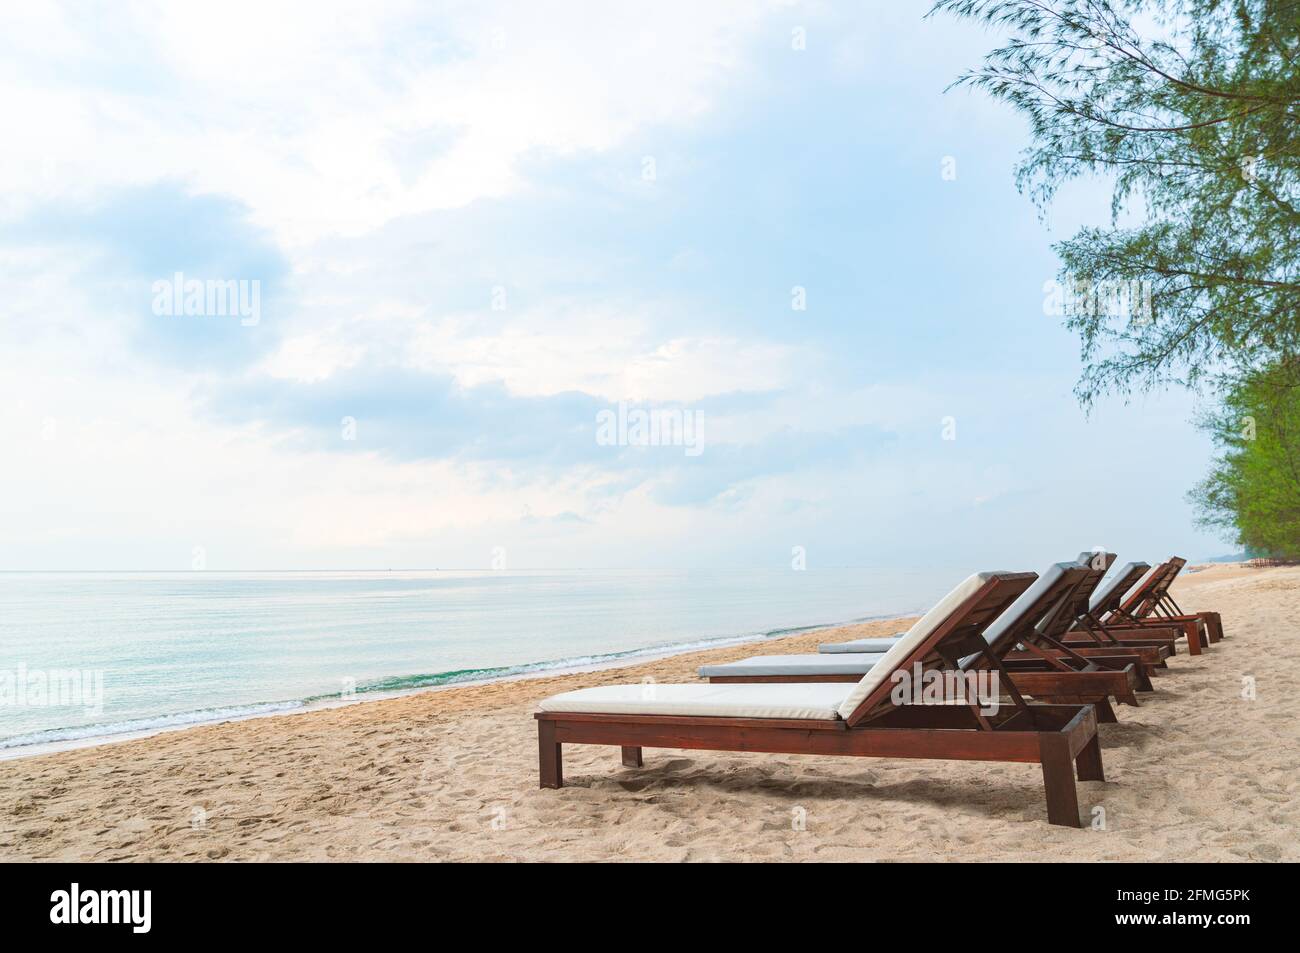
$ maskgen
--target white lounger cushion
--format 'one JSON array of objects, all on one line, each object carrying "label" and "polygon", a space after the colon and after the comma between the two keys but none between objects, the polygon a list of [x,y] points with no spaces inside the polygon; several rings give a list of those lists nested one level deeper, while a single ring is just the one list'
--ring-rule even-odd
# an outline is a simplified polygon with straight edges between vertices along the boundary
[{"label": "white lounger cushion", "polygon": [[1094,593],[1089,604],[1090,610],[1096,610],[1111,598],[1115,590],[1134,568],[1141,566],[1147,574],[1151,568],[1146,562],[1130,562],[1123,566],[1100,585]]},{"label": "white lounger cushion", "polygon": [[801,684],[797,683],[760,684],[669,684],[647,683],[602,686],[563,693],[543,700],[539,706],[543,711],[563,712],[816,720],[838,720],[837,707],[855,686],[848,683]]},{"label": "white lounger cushion", "polygon": [[[1088,550],[1080,552],[1076,560],[1080,565],[1086,568],[1093,569],[1103,568],[1103,563],[1106,568],[1112,565],[1115,559],[1115,554],[1107,552],[1103,549],[1097,549],[1095,550]],[[1101,563],[1093,564],[1100,557]]]},{"label": "white lounger cushion", "polygon": [[885,654],[861,680],[839,706],[840,716],[847,720],[857,707],[880,685],[890,678],[895,670],[963,603],[995,576],[1008,575],[1001,571],[975,573],[957,586],[909,629]]},{"label": "white lounger cushion", "polygon": [[894,636],[879,638],[864,638],[841,643],[828,643],[819,645],[818,652],[827,654],[844,653],[858,654],[863,653],[881,653],[889,651],[905,633],[900,633]]},{"label": "white lounger cushion", "polygon": [[698,670],[701,678],[731,676],[794,676],[817,675],[863,675],[883,656],[884,652],[870,653],[801,654],[758,656],[734,662],[703,666]]},{"label": "white lounger cushion", "polygon": [[[984,637],[989,646],[996,646],[999,638],[1010,629],[1020,623],[1023,617],[1033,604],[1037,600],[1069,570],[1079,570],[1078,562],[1062,562],[1051,564],[1047,569],[1013,604],[985,629]],[[1035,625],[1040,621],[1041,617],[1031,620]],[[1053,606],[1043,607],[1040,611],[1045,612]]]}]

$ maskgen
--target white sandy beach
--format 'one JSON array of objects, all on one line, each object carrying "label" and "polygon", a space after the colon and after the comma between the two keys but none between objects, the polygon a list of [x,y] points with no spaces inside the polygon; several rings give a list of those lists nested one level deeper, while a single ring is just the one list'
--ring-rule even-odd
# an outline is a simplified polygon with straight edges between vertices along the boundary
[{"label": "white sandy beach", "polygon": [[[534,701],[551,693],[608,682],[691,681],[699,664],[767,653],[814,651],[818,642],[898,632],[898,622],[872,623],[666,658],[614,670],[461,687],[335,709],[194,728],[139,740],[0,762],[0,860],[931,860],[1300,860],[1294,832],[1300,825],[1300,568],[1254,569],[1219,564],[1181,578],[1173,592],[1184,608],[1221,611],[1227,638],[1199,658],[1178,654],[1139,708],[1118,706],[1119,723],[1100,726],[1107,781],[1079,783],[1082,810],[1105,809],[1105,828],[1073,830],[1047,824],[1038,766],[768,755],[646,749],[644,769],[623,768],[616,748],[566,747],[564,790],[538,789]],[[1257,698],[1242,698],[1244,676],[1255,677]]]}]

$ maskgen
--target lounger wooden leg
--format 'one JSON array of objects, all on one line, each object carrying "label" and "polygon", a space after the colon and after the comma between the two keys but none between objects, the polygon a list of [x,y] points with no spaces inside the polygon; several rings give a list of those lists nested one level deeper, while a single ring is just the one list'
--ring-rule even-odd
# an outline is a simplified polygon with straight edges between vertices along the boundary
[{"label": "lounger wooden leg", "polygon": [[1073,762],[1063,738],[1043,735],[1040,739],[1040,758],[1044,781],[1049,822],[1058,825],[1081,828]]},{"label": "lounger wooden leg", "polygon": [[1095,735],[1076,757],[1077,774],[1080,781],[1104,781],[1100,740]]},{"label": "lounger wooden leg", "polygon": [[1193,620],[1189,625],[1184,623],[1184,629],[1187,639],[1189,654],[1198,655],[1202,654],[1202,639],[1199,620]]},{"label": "lounger wooden leg", "polygon": [[1103,696],[1099,698],[1086,700],[1095,706],[1097,719],[1098,723],[1117,723],[1118,719],[1110,702],[1108,697]]},{"label": "lounger wooden leg", "polygon": [[554,722],[547,720],[538,720],[539,763],[540,787],[556,789],[563,787],[562,756],[562,744],[556,740],[556,730]]},{"label": "lounger wooden leg", "polygon": [[634,767],[638,768],[643,766],[642,747],[637,747],[621,746],[622,760],[622,764],[626,767]]}]

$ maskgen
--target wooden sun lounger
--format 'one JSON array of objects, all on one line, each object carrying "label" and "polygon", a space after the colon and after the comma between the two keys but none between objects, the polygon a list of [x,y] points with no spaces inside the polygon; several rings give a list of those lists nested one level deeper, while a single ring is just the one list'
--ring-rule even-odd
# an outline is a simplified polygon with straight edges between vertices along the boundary
[{"label": "wooden sun lounger", "polygon": [[1172,583],[1186,564],[1186,560],[1175,556],[1160,566],[1122,602],[1108,623],[1114,629],[1166,624],[1180,627],[1189,641],[1189,648],[1193,637],[1199,637],[1202,647],[1207,647],[1223,638],[1221,619],[1218,612],[1184,613],[1169,593]]},{"label": "wooden sun lounger", "polygon": [[[1102,630],[1095,633],[1071,632],[1076,620],[1088,613],[1090,597],[1116,558],[1114,554],[1098,550],[1081,552],[1076,561],[1090,571],[1070,597],[1065,610],[1040,628],[1040,652],[1012,650],[1003,658],[1007,663],[1037,658],[1044,652],[1055,655],[1083,657],[1101,667],[1122,668],[1135,659],[1139,662],[1139,691],[1151,691],[1150,675],[1158,669],[1167,667],[1165,659],[1173,654],[1173,642],[1178,634],[1173,630],[1154,630],[1146,634],[1154,637],[1146,645],[1141,637],[1122,643]],[[864,647],[869,643],[889,641],[878,639],[865,639],[819,645],[819,653],[838,653],[876,650]]]},{"label": "wooden sun lounger", "polygon": [[[564,744],[600,744],[620,747],[624,766],[641,767],[644,747],[821,755],[1038,763],[1043,773],[1049,822],[1080,827],[1075,770],[1080,780],[1104,780],[1095,709],[1090,705],[1029,705],[1006,677],[1014,704],[989,717],[976,705],[893,703],[894,672],[912,673],[914,663],[926,669],[952,669],[953,660],[985,646],[982,630],[1031,585],[1034,574],[1000,573],[972,576],[914,626],[872,671],[846,691],[830,718],[817,711],[797,712],[804,717],[751,717],[726,714],[744,708],[726,701],[728,696],[759,704],[764,693],[819,691],[838,698],[841,686],[663,685],[679,697],[707,697],[714,715],[672,712],[669,702],[634,700],[639,685],[586,689],[544,699],[537,714],[541,787],[558,788],[563,785],[562,750]],[[619,691],[619,702],[609,701],[611,691]]]},{"label": "wooden sun lounger", "polygon": [[[986,629],[987,651],[1001,660],[1014,688],[1040,702],[1095,704],[1099,722],[1116,722],[1110,699],[1137,706],[1137,692],[1152,689],[1138,656],[1131,654],[1096,660],[1078,655],[1039,630],[1049,630],[1059,616],[1068,625],[1074,617],[1067,614],[1072,594],[1090,574],[1089,568],[1076,562],[1054,564],[1005,613]],[[737,662],[703,666],[699,674],[714,684],[763,683],[816,683],[857,681],[881,659],[881,654],[820,653],[801,656],[758,656]],[[991,663],[981,651],[960,661],[961,670],[988,669]],[[1019,644],[1026,648],[1010,661],[1007,655]]]},{"label": "wooden sun lounger", "polygon": [[[1121,629],[1111,625],[1110,616],[1119,606],[1126,592],[1150,573],[1151,568],[1147,563],[1135,562],[1122,567],[1117,576],[1098,591],[1095,583],[1089,591],[1092,596],[1076,601],[1074,610],[1078,613],[1071,629],[1058,637],[1061,643],[1077,650],[1093,647],[1112,649],[1138,650],[1148,667],[1163,667],[1165,659],[1175,654],[1180,630],[1167,626],[1142,626],[1137,628]],[[1095,563],[1090,570],[1095,574],[1104,575],[1106,570]],[[1113,554],[1106,553],[1104,562],[1108,565],[1114,560]]]},{"label": "wooden sun lounger", "polygon": [[1031,694],[1061,702],[1089,701],[1101,694],[1133,706],[1139,705],[1135,692],[1153,691],[1149,675],[1154,664],[1163,664],[1159,649],[1126,645],[1073,647],[1062,639],[1070,627],[1078,605],[1087,605],[1090,596],[1109,564],[1084,559],[1089,553],[1082,553],[1076,563],[1062,574],[1059,602],[1046,604],[1046,611],[1034,606],[1018,624],[1008,625],[990,650],[999,656],[1018,688]]},{"label": "wooden sun lounger", "polygon": [[[1172,597],[1169,590],[1174,580],[1186,564],[1186,560],[1173,556],[1169,562],[1175,567],[1164,582],[1153,614],[1146,617],[1155,617],[1167,613],[1166,617],[1175,619],[1192,615],[1200,617],[1204,623],[1209,642],[1214,643],[1220,641],[1225,637],[1220,614],[1215,611],[1204,611],[1193,613],[1185,613]],[[1136,616],[1142,617],[1142,613],[1135,611]]]},{"label": "wooden sun lounger", "polygon": [[1175,632],[1175,640],[1186,637],[1189,653],[1198,654],[1209,645],[1209,639],[1200,617],[1186,616],[1178,618],[1156,617],[1142,618],[1124,607],[1129,604],[1143,604],[1153,597],[1160,583],[1173,568],[1167,561],[1150,570],[1137,583],[1130,597],[1117,604],[1113,604],[1105,614],[1094,612],[1094,616],[1118,639],[1146,638],[1153,628],[1161,629],[1168,628]]},{"label": "wooden sun lounger", "polygon": [[1074,632],[1076,620],[1087,614],[1093,594],[1115,559],[1112,553],[1081,552],[1077,561],[1087,572],[1064,602],[1060,612],[1045,618],[1036,628],[1038,638],[1036,652],[1012,650],[1005,658],[1010,663],[1044,652],[1061,656],[1076,655],[1102,667],[1123,667],[1135,659],[1139,662],[1139,691],[1151,690],[1150,676],[1158,669],[1167,667],[1165,659],[1172,655],[1175,633],[1171,630],[1152,633],[1158,637],[1153,643],[1120,641],[1099,626],[1094,632]]}]

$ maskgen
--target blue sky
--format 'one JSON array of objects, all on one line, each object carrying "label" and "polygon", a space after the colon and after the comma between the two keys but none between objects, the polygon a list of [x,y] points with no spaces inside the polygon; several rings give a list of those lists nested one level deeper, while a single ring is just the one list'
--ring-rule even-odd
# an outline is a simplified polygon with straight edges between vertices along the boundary
[{"label": "blue sky", "polygon": [[[1195,403],[1182,392],[1100,404],[1087,419],[1070,393],[1079,373],[1078,343],[1042,305],[1056,266],[1049,244],[1109,215],[1104,182],[1069,186],[1043,221],[1013,186],[1013,165],[1027,138],[1019,118],[975,94],[942,90],[995,39],[971,24],[922,19],[927,6],[778,3],[615,5],[460,4],[228,5],[201,12],[144,4],[100,18],[46,4],[0,13],[0,119],[19,136],[0,156],[1,417],[11,438],[0,510],[0,568],[189,568],[197,548],[209,569],[489,567],[494,551],[520,567],[785,566],[802,546],[809,566],[878,565],[1032,568],[1100,544],[1131,558],[1210,555],[1233,548],[1194,529],[1184,493],[1208,466],[1208,443],[1189,423]],[[259,282],[260,318],[154,314],[151,287],[179,272],[201,280]],[[596,415],[619,406],[698,418],[704,450],[599,443]]]}]

